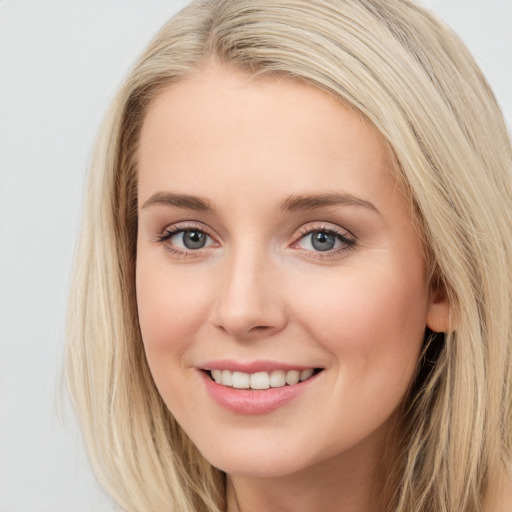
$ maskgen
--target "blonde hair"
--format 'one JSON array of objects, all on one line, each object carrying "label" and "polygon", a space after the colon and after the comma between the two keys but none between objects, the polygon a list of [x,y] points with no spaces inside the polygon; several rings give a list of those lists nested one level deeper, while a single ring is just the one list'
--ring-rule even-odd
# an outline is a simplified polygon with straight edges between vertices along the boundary
[{"label": "blonde hair", "polygon": [[[417,380],[404,405],[403,424],[396,444],[389,508],[401,512],[480,512],[489,484],[511,462],[512,219],[512,152],[506,127],[490,88],[464,45],[448,28],[411,0],[206,0],[193,2],[164,26],[135,65],[110,108],[100,134],[90,172],[69,308],[67,359],[67,377],[73,403],[81,422],[93,466],[98,478],[117,503],[126,511],[218,512],[225,509],[224,475],[204,460],[167,410],[155,387],[146,361],[138,325],[134,281],[137,223],[137,140],[148,104],[160,89],[195,73],[213,59],[254,75],[281,76],[304,80],[330,92],[370,121],[384,138],[396,162],[400,179],[413,202],[427,250],[430,285],[444,289],[450,302],[455,329],[438,345],[436,360],[424,377]],[[424,370],[428,362],[424,356],[419,366]]]}]

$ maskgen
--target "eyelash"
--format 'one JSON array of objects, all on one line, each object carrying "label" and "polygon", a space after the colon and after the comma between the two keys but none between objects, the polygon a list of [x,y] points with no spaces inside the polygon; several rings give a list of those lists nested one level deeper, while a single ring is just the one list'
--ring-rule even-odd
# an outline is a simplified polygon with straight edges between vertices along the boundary
[{"label": "eyelash", "polygon": [[[356,239],[351,237],[347,231],[342,231],[326,225],[313,226],[303,227],[299,229],[300,236],[293,242],[292,247],[297,246],[299,242],[305,239],[315,233],[323,233],[333,236],[343,244],[343,247],[323,251],[307,250],[318,259],[328,259],[338,256],[342,253],[350,251],[354,249],[356,244]],[[200,256],[204,248],[192,249],[187,250],[179,249],[167,243],[171,238],[177,234],[189,231],[196,231],[204,234],[211,239],[215,239],[203,228],[193,224],[188,225],[178,224],[178,225],[167,228],[155,238],[158,244],[166,244],[166,249],[176,256],[184,258]]]},{"label": "eyelash", "polygon": [[312,257],[319,259],[327,259],[336,257],[343,253],[349,252],[355,248],[356,242],[356,238],[351,238],[349,233],[335,228],[331,226],[321,225],[313,226],[304,227],[299,230],[300,235],[294,243],[293,245],[297,245],[302,240],[314,233],[322,233],[333,236],[343,244],[343,247],[332,249],[325,251],[310,251],[314,256]]},{"label": "eyelash", "polygon": [[191,224],[190,225],[178,224],[178,225],[166,228],[162,233],[158,235],[156,241],[161,244],[165,244],[168,251],[177,256],[182,258],[199,256],[204,248],[201,248],[193,250],[187,250],[179,249],[168,243],[167,243],[171,238],[177,234],[189,231],[196,231],[204,234],[213,240],[213,237],[204,228],[197,225]]}]

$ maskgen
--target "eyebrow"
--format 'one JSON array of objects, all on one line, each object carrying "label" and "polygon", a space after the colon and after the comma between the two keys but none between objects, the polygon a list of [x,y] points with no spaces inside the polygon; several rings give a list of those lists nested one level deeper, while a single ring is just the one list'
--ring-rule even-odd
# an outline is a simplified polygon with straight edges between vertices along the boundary
[{"label": "eyebrow", "polygon": [[[293,195],[284,200],[279,207],[279,211],[284,212],[290,212],[307,211],[332,206],[342,205],[363,207],[374,211],[380,213],[376,207],[370,202],[346,193],[328,193],[326,194],[300,195]],[[209,200],[202,197],[183,194],[178,194],[170,192],[156,192],[140,207],[144,209],[154,205],[174,206],[180,208],[198,211],[214,212],[214,209]]]},{"label": "eyebrow", "polygon": [[144,209],[154,205],[164,205],[199,211],[205,211],[212,212],[213,209],[208,199],[184,194],[177,194],[169,192],[158,192],[154,194],[143,204],[141,208]]},{"label": "eyebrow", "polygon": [[325,207],[341,205],[363,207],[375,211],[376,213],[380,213],[373,203],[363,199],[354,196],[351,194],[329,193],[327,194],[301,195],[292,195],[284,201],[280,207],[280,211],[307,211]]}]

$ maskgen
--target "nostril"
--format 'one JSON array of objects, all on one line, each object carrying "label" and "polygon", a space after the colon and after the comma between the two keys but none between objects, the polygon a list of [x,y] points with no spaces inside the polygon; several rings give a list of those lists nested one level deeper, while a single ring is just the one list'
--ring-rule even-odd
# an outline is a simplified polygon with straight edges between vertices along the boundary
[{"label": "nostril", "polygon": [[268,330],[272,328],[269,326],[255,326],[250,329],[249,332],[263,332]]}]

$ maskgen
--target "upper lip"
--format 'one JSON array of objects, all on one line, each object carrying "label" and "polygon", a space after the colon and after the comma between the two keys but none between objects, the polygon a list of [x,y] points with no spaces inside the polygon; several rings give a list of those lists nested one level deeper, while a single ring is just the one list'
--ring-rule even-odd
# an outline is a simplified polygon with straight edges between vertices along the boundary
[{"label": "upper lip", "polygon": [[299,364],[293,364],[269,360],[242,361],[226,360],[218,360],[214,361],[209,361],[197,366],[203,370],[212,370],[216,369],[242,372],[247,373],[254,373],[266,371],[269,372],[276,370],[299,370],[299,371],[311,368],[316,368],[316,366]]}]

